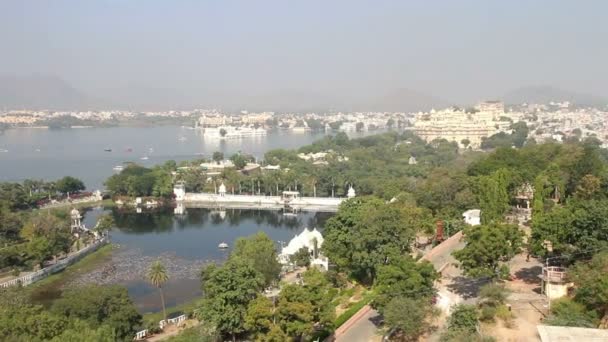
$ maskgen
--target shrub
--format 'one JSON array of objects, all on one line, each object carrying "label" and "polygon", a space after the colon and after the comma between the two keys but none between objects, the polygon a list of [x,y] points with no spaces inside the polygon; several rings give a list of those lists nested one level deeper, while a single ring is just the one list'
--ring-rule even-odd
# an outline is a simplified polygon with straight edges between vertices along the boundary
[{"label": "shrub", "polygon": [[496,284],[488,284],[481,287],[479,296],[482,301],[482,304],[496,307],[502,305],[505,301],[507,297],[507,290],[504,286]]},{"label": "shrub", "polygon": [[481,310],[480,319],[481,321],[488,322],[493,322],[496,315],[496,308],[492,306],[483,306]]}]

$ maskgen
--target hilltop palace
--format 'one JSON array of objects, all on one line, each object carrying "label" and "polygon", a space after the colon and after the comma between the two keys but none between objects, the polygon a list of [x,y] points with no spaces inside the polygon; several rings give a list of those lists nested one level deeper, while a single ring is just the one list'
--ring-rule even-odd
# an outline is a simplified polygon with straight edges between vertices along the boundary
[{"label": "hilltop palace", "polygon": [[479,148],[484,137],[488,137],[499,132],[505,132],[509,133],[508,128],[512,122],[505,120],[500,119],[507,116],[504,110],[504,104],[499,101],[487,101],[477,105],[474,110],[469,111],[453,108],[438,111],[432,110],[427,113],[417,113],[413,127],[413,131],[424,140],[428,142],[438,138],[441,138],[458,143],[460,147],[470,147],[474,149]]}]

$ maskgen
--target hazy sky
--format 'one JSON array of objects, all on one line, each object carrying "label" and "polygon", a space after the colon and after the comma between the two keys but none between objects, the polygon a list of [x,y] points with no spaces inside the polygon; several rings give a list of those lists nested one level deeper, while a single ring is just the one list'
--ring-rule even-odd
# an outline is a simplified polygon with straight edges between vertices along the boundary
[{"label": "hazy sky", "polygon": [[368,93],[381,94],[404,88],[425,92],[451,101],[468,102],[501,95],[513,88],[532,85],[550,85],[608,96],[608,1],[559,0],[381,1],[282,0],[278,1],[130,0],[1,0],[0,5],[0,73],[24,75],[36,73],[57,75],[88,94],[115,97],[138,96],[138,91],[151,88],[165,89],[190,99],[218,94],[278,94],[288,91],[321,93],[355,98]]}]

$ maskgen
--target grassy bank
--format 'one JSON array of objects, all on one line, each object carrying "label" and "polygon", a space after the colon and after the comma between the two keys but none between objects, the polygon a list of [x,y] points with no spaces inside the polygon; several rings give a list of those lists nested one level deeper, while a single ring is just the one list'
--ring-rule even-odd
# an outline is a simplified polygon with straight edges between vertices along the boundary
[{"label": "grassy bank", "polygon": [[[189,314],[195,310],[199,306],[198,304],[201,298],[197,298],[188,302],[175,306],[167,308],[167,315],[170,316],[174,313],[178,313],[179,312],[185,314]],[[163,314],[162,310],[158,312],[143,313],[143,317],[145,321],[157,322],[163,319]]]},{"label": "grassy bank", "polygon": [[26,288],[29,293],[30,297],[34,302],[48,306],[57,298],[61,295],[61,287],[76,277],[89,272],[93,270],[110,259],[112,254],[113,246],[109,244],[100,248],[96,251],[86,256],[82,259],[74,264],[69,266],[64,270],[39,281]]},{"label": "grassy bank", "polygon": [[334,329],[338,328],[351,318],[357,312],[366,305],[370,303],[373,298],[373,293],[369,292],[364,294],[360,301],[354,304],[347,310],[337,317],[334,322]]}]

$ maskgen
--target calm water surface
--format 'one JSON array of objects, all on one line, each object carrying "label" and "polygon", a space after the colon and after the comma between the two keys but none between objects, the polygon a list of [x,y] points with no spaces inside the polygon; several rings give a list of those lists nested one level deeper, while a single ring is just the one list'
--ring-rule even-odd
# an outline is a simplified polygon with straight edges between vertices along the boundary
[{"label": "calm water surface", "polygon": [[[145,282],[145,272],[150,263],[159,258],[166,264],[171,279],[166,286],[165,293],[168,307],[192,300],[201,295],[199,275],[201,269],[206,263],[224,261],[231,250],[222,251],[217,247],[220,242],[227,242],[231,248],[237,238],[254,234],[259,231],[266,232],[276,243],[278,249],[306,227],[322,229],[326,220],[331,217],[332,213],[302,213],[297,216],[285,216],[281,212],[264,210],[230,210],[220,211],[208,209],[188,209],[187,215],[174,216],[172,209],[162,209],[158,211],[138,214],[130,211],[122,211],[115,208],[110,210],[118,226],[111,234],[112,242],[120,246],[114,251],[111,262],[75,281],[81,283],[121,284],[126,286],[139,309],[143,312],[160,310],[158,291]],[[86,211],[84,221],[87,226],[93,226],[97,216],[106,210],[99,208]]]},{"label": "calm water surface", "polygon": [[[89,189],[103,188],[103,181],[113,174],[113,167],[127,161],[136,162],[145,166],[151,166],[171,159],[178,161],[195,159],[203,155],[209,158],[214,151],[221,151],[227,156],[238,151],[251,154],[259,158],[268,150],[278,148],[299,148],[323,137],[325,133],[295,133],[283,131],[274,131],[263,137],[254,137],[224,141],[206,138],[197,130],[176,126],[160,126],[158,127],[134,127],[88,128],[55,130],[41,129],[12,129],[0,134],[0,149],[8,149],[7,153],[0,153],[0,181],[20,181],[27,178],[52,180],[68,175],[74,176],[83,180]],[[106,148],[112,149],[112,152],[104,152]]]}]

